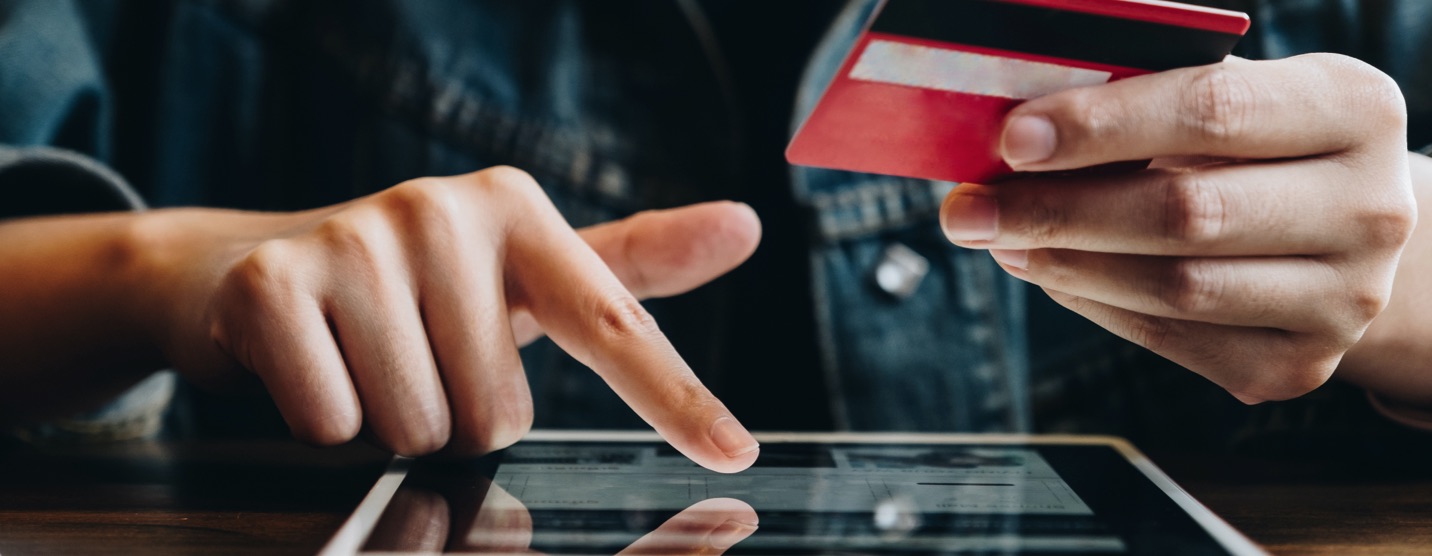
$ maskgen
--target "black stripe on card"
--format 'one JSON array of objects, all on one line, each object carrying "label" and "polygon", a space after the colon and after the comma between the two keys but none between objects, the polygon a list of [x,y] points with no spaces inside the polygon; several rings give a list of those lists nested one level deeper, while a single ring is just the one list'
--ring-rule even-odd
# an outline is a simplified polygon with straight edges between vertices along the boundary
[{"label": "black stripe on card", "polygon": [[890,34],[1156,71],[1214,63],[1223,59],[1240,39],[1238,35],[1150,22],[992,0],[888,0],[871,27],[871,31]]}]

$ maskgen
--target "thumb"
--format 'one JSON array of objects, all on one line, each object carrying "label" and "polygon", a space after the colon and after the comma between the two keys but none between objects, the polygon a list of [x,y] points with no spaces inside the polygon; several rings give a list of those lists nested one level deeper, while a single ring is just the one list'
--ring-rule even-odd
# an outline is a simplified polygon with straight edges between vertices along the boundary
[{"label": "thumb", "polygon": [[[690,291],[736,268],[753,254],[761,237],[761,224],[754,210],[746,204],[728,201],[715,201],[671,209],[640,212],[627,218],[581,229],[578,233],[600,257],[628,290],[639,299],[672,296]],[[512,316],[513,331],[519,345],[525,345],[541,336],[542,330],[526,311],[516,311]]]}]

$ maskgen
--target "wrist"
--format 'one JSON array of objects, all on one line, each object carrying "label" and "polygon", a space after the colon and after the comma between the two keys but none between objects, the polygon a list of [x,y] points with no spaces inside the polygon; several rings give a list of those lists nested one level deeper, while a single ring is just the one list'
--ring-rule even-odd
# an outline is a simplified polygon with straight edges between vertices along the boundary
[{"label": "wrist", "polygon": [[175,262],[183,258],[175,252],[176,238],[184,235],[182,231],[175,229],[170,210],[155,210],[130,215],[118,224],[116,232],[112,234],[110,250],[117,254],[112,281],[116,289],[117,313],[122,314],[125,324],[139,336],[135,340],[158,354],[164,353],[164,331],[169,328],[174,282],[172,271]]},{"label": "wrist", "polygon": [[210,291],[221,275],[226,252],[238,250],[243,242],[234,241],[224,231],[224,224],[244,213],[198,208],[181,208],[147,211],[129,219],[116,240],[120,245],[117,250],[127,254],[119,282],[126,291],[124,313],[131,316],[131,324],[142,332],[148,342],[167,355],[172,364],[175,350],[207,333],[202,327]]},{"label": "wrist", "polygon": [[150,211],[132,219],[123,234],[124,250],[133,254],[123,283],[131,293],[125,312],[135,316],[134,324],[165,356],[170,365],[179,370],[211,369],[223,366],[214,347],[212,332],[214,296],[232,266],[265,240],[284,235],[303,222],[302,213],[262,213],[219,209],[181,208]]}]

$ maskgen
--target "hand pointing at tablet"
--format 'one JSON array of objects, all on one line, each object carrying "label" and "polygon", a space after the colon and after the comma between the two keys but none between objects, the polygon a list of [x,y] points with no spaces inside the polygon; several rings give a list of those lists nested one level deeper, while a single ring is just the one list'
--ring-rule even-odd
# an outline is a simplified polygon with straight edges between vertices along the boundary
[{"label": "hand pointing at tablet", "polygon": [[1155,159],[1151,169],[1118,175],[1032,175],[997,185],[961,185],[948,196],[941,213],[946,233],[956,244],[988,250],[1013,275],[1041,286],[1058,302],[1114,332],[1199,373],[1248,403],[1297,397],[1323,383],[1388,302],[1401,251],[1412,233],[1417,213],[1409,176],[1405,106],[1396,84],[1370,66],[1340,55],[1307,55],[1280,61],[1254,62],[1232,58],[1215,65],[1177,70],[1054,94],[1022,104],[1007,118],[1002,143],[1004,159],[1017,170],[1033,172],[1068,170],[1124,160]]},{"label": "hand pointing at tablet", "polygon": [[162,308],[148,324],[177,368],[196,382],[226,384],[251,372],[261,379],[297,438],[319,444],[345,443],[365,427],[379,443],[407,456],[436,452],[483,453],[515,443],[531,426],[533,406],[517,348],[544,332],[575,358],[594,369],[640,415],[680,451],[707,468],[727,473],[745,469],[757,458],[757,443],[696,377],[636,299],[687,291],[733,268],[751,254],[761,232],[753,211],[740,204],[716,203],[648,213],[580,232],[571,228],[528,174],[507,167],[462,176],[416,180],[348,203],[300,213],[276,215],[230,212],[162,211],[143,216],[134,236],[146,242],[144,305]]}]

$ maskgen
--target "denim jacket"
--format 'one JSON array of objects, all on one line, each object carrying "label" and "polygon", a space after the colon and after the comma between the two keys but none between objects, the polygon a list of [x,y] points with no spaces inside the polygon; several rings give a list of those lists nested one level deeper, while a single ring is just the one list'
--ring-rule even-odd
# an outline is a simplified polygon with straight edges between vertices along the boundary
[{"label": "denim jacket", "polygon": [[[287,2],[276,0],[179,0],[169,3],[50,0],[0,0],[0,196],[0,216],[140,208],[138,196],[155,206],[211,205],[253,209],[295,209],[342,201],[418,176],[456,174],[505,163],[531,171],[574,226],[598,223],[641,210],[725,197],[739,167],[720,52],[705,34],[700,5],[686,0],[413,2],[398,0]],[[1321,409],[1345,398],[1334,385],[1299,402],[1247,409],[1203,380],[1103,331],[1002,272],[985,253],[950,246],[935,220],[948,183],[792,167],[788,187],[808,226],[805,244],[821,386],[808,394],[825,399],[830,427],[843,430],[1062,431],[1174,436],[1217,445],[1252,442],[1273,431],[1342,428],[1361,410]],[[1310,51],[1340,51],[1366,59],[1398,79],[1412,109],[1412,144],[1432,144],[1432,5],[1420,0],[1223,2],[1250,12],[1255,25],[1238,53],[1253,58],[1277,58]],[[537,427],[628,427],[639,422],[597,379],[546,341],[523,350],[537,408]],[[704,380],[720,385],[722,346],[713,342],[742,292],[719,287],[647,304]],[[838,14],[807,64],[794,103],[793,127],[810,110],[876,2],[852,0]],[[127,419],[115,407],[150,415],[158,405],[119,402],[75,426],[48,424],[27,429],[31,436],[60,435]],[[167,400],[173,379],[161,373],[127,397]],[[49,167],[48,173],[13,171],[25,165]],[[878,278],[894,274],[897,288]]]}]

